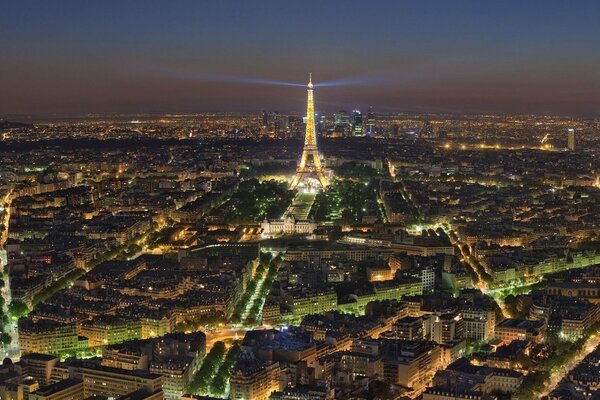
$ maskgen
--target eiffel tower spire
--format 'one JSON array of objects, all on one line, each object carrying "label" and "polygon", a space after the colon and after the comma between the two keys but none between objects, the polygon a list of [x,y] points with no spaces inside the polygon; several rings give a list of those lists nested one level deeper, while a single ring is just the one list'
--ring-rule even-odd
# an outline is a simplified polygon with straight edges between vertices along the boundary
[{"label": "eiffel tower spire", "polygon": [[319,156],[316,140],[316,132],[315,128],[313,91],[312,74],[309,74],[309,82],[307,86],[308,97],[307,102],[306,128],[304,146],[300,162],[296,170],[296,174],[290,186],[292,189],[296,188],[303,178],[312,176],[317,178],[320,184],[323,188],[327,187],[328,183],[323,170]]}]

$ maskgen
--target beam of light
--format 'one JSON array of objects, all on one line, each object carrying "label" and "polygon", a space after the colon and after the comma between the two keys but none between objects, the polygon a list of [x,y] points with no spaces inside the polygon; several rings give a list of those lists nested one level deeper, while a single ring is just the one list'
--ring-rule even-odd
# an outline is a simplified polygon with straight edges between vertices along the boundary
[{"label": "beam of light", "polygon": [[183,73],[177,72],[175,76],[176,78],[196,81],[201,82],[210,82],[233,83],[239,84],[258,85],[281,86],[302,87],[306,87],[306,85],[297,83],[288,82],[272,80],[256,78],[219,74],[199,72],[198,73],[192,72]]},{"label": "beam of light", "polygon": [[390,83],[389,80],[382,76],[357,76],[355,77],[350,77],[338,79],[323,82],[319,82],[314,86],[321,87],[339,87],[360,86],[364,86],[379,85],[387,83]]},{"label": "beam of light", "polygon": [[416,71],[401,73],[397,71],[385,70],[379,70],[366,73],[322,82],[317,82],[316,87],[342,87],[365,86],[374,86],[393,85],[407,87],[413,86],[419,83],[428,82],[428,76],[422,71]]},{"label": "beam of light", "polygon": [[265,79],[239,76],[199,71],[194,71],[187,69],[178,69],[154,67],[150,68],[145,67],[141,70],[121,69],[122,72],[128,75],[145,75],[157,78],[162,78],[200,82],[205,82],[228,83],[254,85],[284,86],[297,87],[306,87],[306,84],[296,83]]},{"label": "beam of light", "polygon": [[279,81],[263,79],[229,76],[221,75],[217,81],[224,82],[238,83],[242,84],[261,85],[283,86],[300,87],[306,87],[306,85],[297,83]]}]

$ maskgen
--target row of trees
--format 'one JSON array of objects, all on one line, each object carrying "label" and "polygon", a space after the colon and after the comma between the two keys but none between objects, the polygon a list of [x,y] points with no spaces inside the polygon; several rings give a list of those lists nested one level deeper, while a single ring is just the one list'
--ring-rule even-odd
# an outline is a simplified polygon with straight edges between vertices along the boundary
[{"label": "row of trees", "polygon": [[51,286],[45,288],[40,292],[33,297],[32,303],[35,305],[45,300],[55,294],[70,287],[74,282],[76,280],[83,275],[85,271],[81,269],[75,269],[68,274],[64,276],[57,281]]},{"label": "row of trees", "polygon": [[265,300],[269,293],[278,271],[283,261],[283,257],[280,254],[271,260],[268,266],[264,280],[257,295],[254,299],[254,301],[250,309],[249,315],[257,319],[261,312],[264,305]]},{"label": "row of trees", "polygon": [[126,242],[122,244],[118,245],[103,253],[98,255],[92,260],[88,264],[88,268],[94,267],[99,264],[105,261],[113,259],[119,257],[123,255],[132,255],[138,252],[141,248],[138,242],[143,242],[147,239],[150,234],[158,228],[158,224],[154,221],[150,225],[149,231],[141,234],[137,235]]},{"label": "row of trees", "polygon": [[175,330],[184,332],[187,331],[197,331],[201,326],[206,325],[215,325],[221,323],[225,323],[226,321],[223,315],[208,315],[193,319],[184,321],[175,325]]},{"label": "row of trees", "polygon": [[204,359],[201,366],[198,370],[189,386],[188,391],[193,394],[208,394],[213,378],[219,370],[224,358],[226,349],[224,343],[219,341],[215,343],[210,351]]},{"label": "row of trees", "polygon": [[[6,332],[6,328],[10,322],[8,316],[4,314],[4,308],[5,302],[4,298],[0,295],[0,343],[8,346],[11,342],[11,336]],[[4,288],[5,284],[4,279],[0,278],[0,290]]]},{"label": "row of trees", "polygon": [[479,276],[477,272],[466,260],[466,254],[464,254],[464,247],[459,246],[458,237],[454,231],[449,231],[448,236],[455,249],[455,254],[462,254],[465,260],[466,261],[462,263],[466,270],[469,274],[473,285],[477,285],[479,282]]},{"label": "row of trees", "polygon": [[552,355],[541,360],[537,364],[525,365],[523,366],[528,369],[534,368],[536,370],[524,377],[523,382],[516,394],[518,395],[519,399],[531,399],[538,398],[537,394],[541,392],[548,384],[551,373],[558,370],[563,369],[565,365],[583,349],[588,339],[593,335],[597,335],[600,330],[600,323],[596,323],[585,331],[582,337],[577,340],[572,342],[563,340],[555,336],[549,335],[547,338],[548,345],[551,349]]},{"label": "row of trees", "polygon": [[256,289],[258,285],[259,274],[255,274],[257,275],[251,280],[246,288],[246,290],[236,304],[234,308],[233,314],[231,318],[231,322],[236,323],[242,323],[243,316],[250,300]]},{"label": "row of trees", "polygon": [[492,284],[493,280],[492,276],[485,270],[485,268],[478,259],[474,256],[470,254],[465,258],[467,259],[469,264],[474,268],[477,274],[485,283],[489,285]]},{"label": "row of trees", "polygon": [[404,200],[410,209],[412,216],[406,223],[423,223],[424,218],[421,211],[419,207],[413,199],[412,195],[411,195],[403,181],[399,181],[398,189]]},{"label": "row of trees", "polygon": [[224,359],[212,381],[209,390],[211,395],[224,398],[226,394],[230,378],[233,371],[238,354],[240,349],[238,344],[235,344],[230,347]]},{"label": "row of trees", "polygon": [[231,320],[235,323],[245,323],[248,315],[258,316],[262,308],[265,299],[269,292],[277,272],[283,260],[282,256],[273,257],[271,253],[264,252],[259,255],[259,262],[253,278],[249,283],[244,293],[240,299],[236,304],[234,308],[234,312]]}]

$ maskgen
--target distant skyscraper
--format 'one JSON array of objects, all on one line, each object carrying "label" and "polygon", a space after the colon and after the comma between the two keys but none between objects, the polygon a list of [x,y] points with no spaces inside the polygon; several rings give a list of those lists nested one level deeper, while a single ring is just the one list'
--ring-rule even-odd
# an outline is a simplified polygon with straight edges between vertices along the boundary
[{"label": "distant skyscraper", "polygon": [[349,134],[351,129],[352,125],[350,121],[350,117],[346,111],[340,110],[338,113],[334,114],[334,131],[340,136],[345,136]]},{"label": "distant skyscraper", "polygon": [[346,111],[341,109],[338,113],[334,114],[334,119],[335,125],[348,125],[350,124],[350,120],[348,115]]},{"label": "distant skyscraper", "polygon": [[276,125],[278,129],[278,131],[283,132],[287,132],[289,121],[288,116],[280,114],[277,115],[277,120]]},{"label": "distant skyscraper", "polygon": [[575,151],[575,133],[573,128],[569,128],[568,131],[568,149],[571,151]]},{"label": "distant skyscraper", "polygon": [[375,117],[371,106],[367,115],[367,133],[369,136],[373,134],[373,132],[375,121]]},{"label": "distant skyscraper", "polygon": [[263,111],[262,114],[262,125],[263,127],[267,127],[268,123],[268,113],[267,111]]},{"label": "distant skyscraper", "polygon": [[354,136],[362,136],[363,132],[363,118],[362,113],[358,110],[354,110],[353,113],[352,124],[353,122],[353,132]]},{"label": "distant skyscraper", "polygon": [[277,110],[272,112],[264,112],[262,115],[262,119],[263,127],[267,128],[270,132],[274,133],[278,137],[282,137],[287,135],[288,129],[288,120],[287,116],[280,114]]},{"label": "distant skyscraper", "polygon": [[304,118],[300,116],[289,116],[288,119],[288,124],[289,132],[291,137],[298,138],[302,136],[304,134],[305,128]]},{"label": "distant skyscraper", "polygon": [[270,122],[272,126],[272,130],[275,132],[279,132],[280,128],[280,115],[278,111],[273,111],[275,112],[271,112],[269,118],[271,122]]},{"label": "distant skyscraper", "polygon": [[318,115],[317,113],[316,117],[317,125],[317,132],[320,133],[322,132],[324,127],[326,123],[326,116],[324,115]]}]

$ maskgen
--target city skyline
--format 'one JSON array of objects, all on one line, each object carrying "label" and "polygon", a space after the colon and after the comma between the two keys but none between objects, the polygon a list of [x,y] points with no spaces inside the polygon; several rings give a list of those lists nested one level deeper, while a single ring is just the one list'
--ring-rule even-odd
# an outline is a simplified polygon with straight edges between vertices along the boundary
[{"label": "city skyline", "polygon": [[600,115],[600,57],[591,50],[600,31],[594,17],[599,6],[596,2],[579,2],[569,5],[559,2],[506,2],[481,5],[468,2],[410,4],[381,1],[370,5],[361,2],[284,4],[264,2],[259,5],[231,1],[215,4],[146,2],[82,4],[66,2],[60,9],[41,2],[8,4],[0,20],[1,50],[5,56],[0,67],[0,115],[79,115],[91,113],[149,113],[227,111],[252,112],[265,108],[286,112],[303,110],[304,97],[298,87],[281,85],[282,81],[302,86],[307,71],[313,71],[316,81],[337,83],[321,89],[317,109],[324,112],[373,106],[378,112],[525,113],[585,116]]}]

